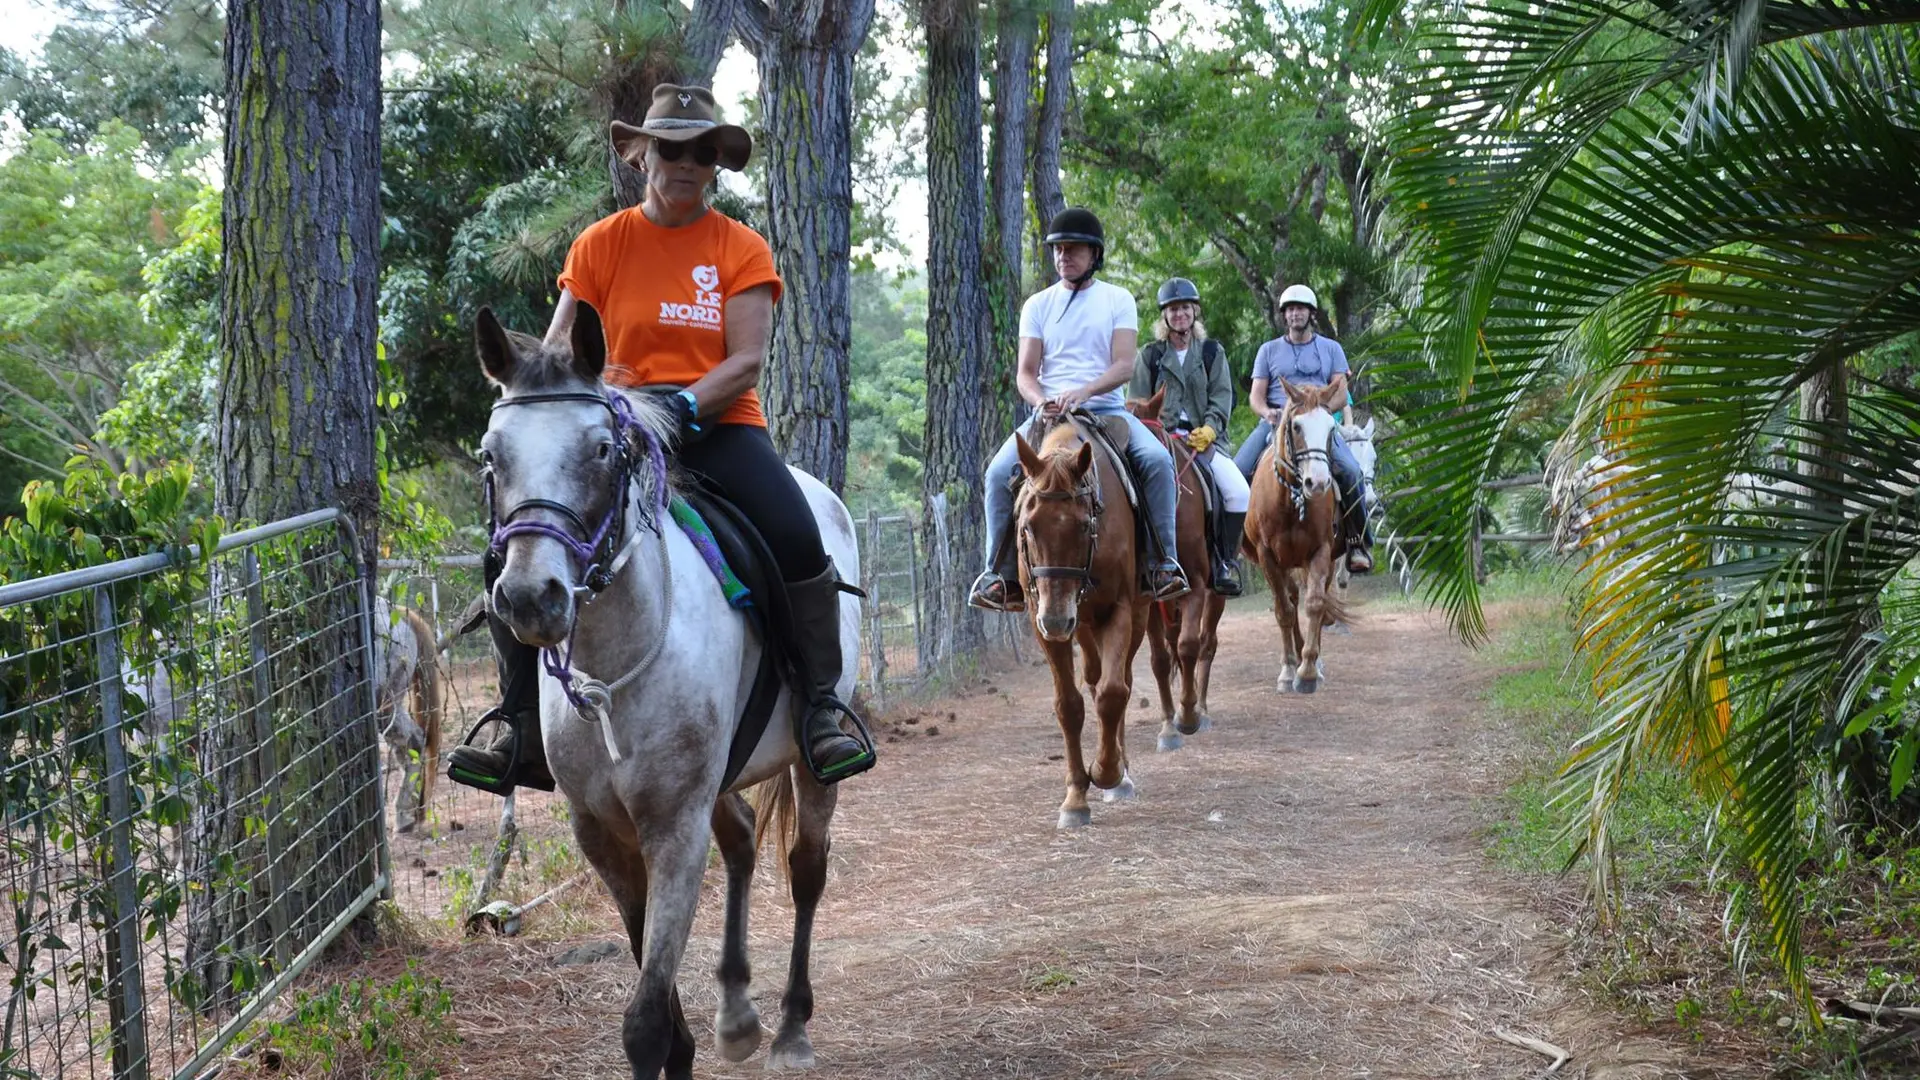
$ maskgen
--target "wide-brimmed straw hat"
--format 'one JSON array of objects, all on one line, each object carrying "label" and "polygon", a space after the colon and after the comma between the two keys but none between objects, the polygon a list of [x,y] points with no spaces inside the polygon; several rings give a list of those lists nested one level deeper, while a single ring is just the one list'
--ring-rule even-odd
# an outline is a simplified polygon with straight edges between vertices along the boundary
[{"label": "wide-brimmed straw hat", "polygon": [[616,153],[637,168],[642,167],[647,137],[685,143],[701,139],[711,140],[718,151],[717,165],[736,171],[743,170],[752,154],[752,141],[748,132],[739,126],[719,123],[714,98],[708,88],[664,83],[655,87],[651,104],[641,126],[634,126],[615,119],[611,124],[611,137]]}]

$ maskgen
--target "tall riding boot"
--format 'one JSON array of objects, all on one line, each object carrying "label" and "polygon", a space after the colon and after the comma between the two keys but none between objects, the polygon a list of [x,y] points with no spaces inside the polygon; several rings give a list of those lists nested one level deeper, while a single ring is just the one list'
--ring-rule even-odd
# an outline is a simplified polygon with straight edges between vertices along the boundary
[{"label": "tall riding boot", "polygon": [[[870,735],[857,715],[837,697],[837,686],[843,672],[840,613],[842,589],[831,559],[823,572],[812,578],[786,584],[792,612],[795,654],[810,690],[803,717],[797,722],[796,738],[809,769],[821,784],[832,784],[873,767],[877,759]],[[848,735],[841,727],[842,717],[852,719],[861,736]]]},{"label": "tall riding boot", "polygon": [[[505,623],[488,612],[487,620],[497,659],[503,703],[485,714],[450,756],[448,777],[456,782],[505,796],[518,785],[552,792],[556,785],[546,762],[540,727],[540,711],[538,649],[520,642]],[[496,722],[502,726],[489,747],[470,745],[481,729]]]},{"label": "tall riding boot", "polygon": [[1238,557],[1247,512],[1223,511],[1224,522],[1218,538],[1219,548],[1215,555],[1215,563],[1211,587],[1214,592],[1224,597],[1236,597],[1242,595],[1244,588]]},{"label": "tall riding boot", "polygon": [[1371,539],[1370,530],[1366,516],[1364,490],[1355,484],[1351,489],[1342,493],[1341,508],[1343,515],[1341,530],[1347,548],[1345,556],[1348,570],[1352,573],[1365,574],[1371,572],[1372,562],[1370,553]]}]

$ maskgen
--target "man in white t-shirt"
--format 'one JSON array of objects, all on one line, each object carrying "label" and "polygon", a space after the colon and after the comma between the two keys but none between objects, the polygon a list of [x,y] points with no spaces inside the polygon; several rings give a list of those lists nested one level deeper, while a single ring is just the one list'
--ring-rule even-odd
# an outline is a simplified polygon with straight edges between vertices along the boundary
[{"label": "man in white t-shirt", "polygon": [[[1104,232],[1096,216],[1086,209],[1070,208],[1054,217],[1046,237],[1060,281],[1026,300],[1020,319],[1017,385],[1021,397],[1037,410],[1035,420],[1079,407],[1100,416],[1125,415],[1130,432],[1126,454],[1142,486],[1148,521],[1159,548],[1149,584],[1156,599],[1172,599],[1190,590],[1176,558],[1175,479],[1170,453],[1140,421],[1125,412],[1121,389],[1133,375],[1138,326],[1135,302],[1126,290],[1093,278],[1104,262]],[[1012,534],[1012,485],[1019,462],[1013,435],[1008,437],[986,470],[987,567],[973,586],[970,604],[1003,612],[1025,609],[1020,585],[1007,570],[1013,565],[1007,546]]]}]

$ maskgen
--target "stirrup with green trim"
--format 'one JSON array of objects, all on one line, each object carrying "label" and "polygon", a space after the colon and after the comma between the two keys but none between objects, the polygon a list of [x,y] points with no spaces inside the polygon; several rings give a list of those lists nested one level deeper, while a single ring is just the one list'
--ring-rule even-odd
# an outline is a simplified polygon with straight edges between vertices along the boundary
[{"label": "stirrup with green trim", "polygon": [[[449,756],[448,777],[455,782],[500,796],[509,795],[517,786],[550,792],[555,790],[555,782],[542,756],[538,760],[523,754],[520,729],[501,708],[494,708],[483,715]],[[503,725],[506,731],[485,748],[473,745],[475,738],[484,727],[496,723]]]},{"label": "stirrup with green trim", "polygon": [[[878,761],[871,733],[862,719],[849,707],[834,697],[828,697],[809,704],[798,742],[802,759],[811,774],[821,785],[830,785],[871,769]],[[816,718],[821,712],[852,719],[855,733],[850,735],[835,721],[832,732],[857,745],[859,751],[853,756],[825,763],[818,762],[814,755],[814,744],[829,736],[827,732],[814,730],[821,724]]]}]

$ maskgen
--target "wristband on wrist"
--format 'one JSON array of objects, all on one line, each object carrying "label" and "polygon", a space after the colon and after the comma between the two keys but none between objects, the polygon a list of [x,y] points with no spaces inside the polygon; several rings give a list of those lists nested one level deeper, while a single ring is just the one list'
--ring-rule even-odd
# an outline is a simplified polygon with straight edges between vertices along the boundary
[{"label": "wristband on wrist", "polygon": [[700,430],[701,425],[697,423],[700,414],[698,398],[689,390],[682,389],[675,396],[683,399],[688,403],[690,416],[695,422],[690,425],[695,431]]}]

